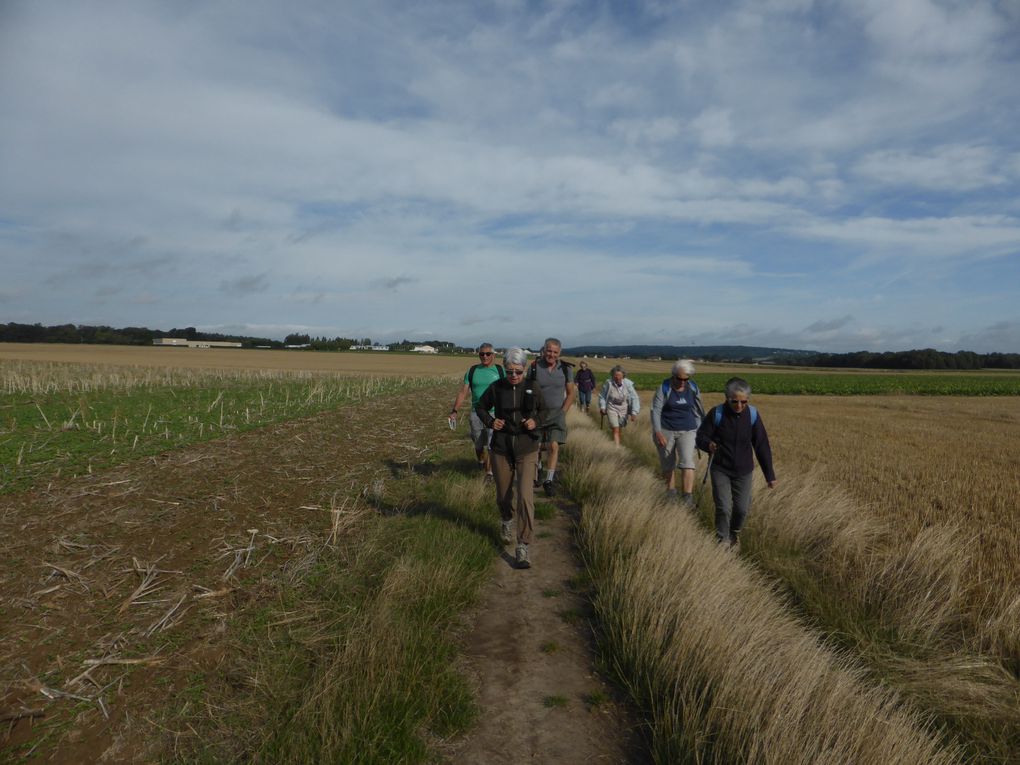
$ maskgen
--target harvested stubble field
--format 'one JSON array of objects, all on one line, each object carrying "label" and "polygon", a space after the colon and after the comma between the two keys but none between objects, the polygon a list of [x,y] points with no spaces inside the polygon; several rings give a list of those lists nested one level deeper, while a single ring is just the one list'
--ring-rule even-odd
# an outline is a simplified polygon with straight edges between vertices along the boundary
[{"label": "harvested stubble field", "polygon": [[[6,398],[0,441],[6,475],[61,439],[88,436],[83,446],[40,461],[0,498],[0,686],[3,710],[14,710],[4,751],[69,761],[168,759],[178,761],[294,761],[328,749],[343,761],[345,741],[371,741],[379,761],[427,760],[416,730],[460,731],[472,718],[462,681],[449,673],[450,647],[421,658],[395,628],[391,608],[367,608],[366,592],[417,594],[432,626],[465,606],[484,575],[497,527],[487,499],[472,488],[470,509],[456,509],[426,486],[438,448],[468,453],[459,436],[436,428],[470,359],[209,350],[0,346]],[[650,476],[654,461],[646,415],[624,437],[640,464],[618,463],[597,430],[572,436],[565,479],[585,505],[581,533],[593,575],[606,664],[617,668],[649,718],[660,762],[827,761],[1009,762],[1020,747],[1020,526],[1019,520],[1020,399],[898,396],[754,396],[772,438],[781,485],[774,493],[760,487],[739,558],[717,556],[705,525],[711,500],[702,497],[700,530],[664,503]],[[337,688],[406,687],[372,662],[397,665],[387,646],[414,664],[437,703],[393,721],[378,707],[334,707],[343,730],[318,729],[301,698],[330,699]],[[376,518],[430,506],[484,534],[481,539],[418,526],[366,537]],[[457,566],[439,572],[413,544],[450,551]],[[314,658],[325,644],[343,661],[332,674],[314,671]],[[150,420],[162,408],[192,412],[173,428]],[[726,623],[750,628],[743,646],[721,639]],[[76,365],[106,353],[130,367]],[[247,369],[259,356],[290,369]],[[432,604],[455,582],[460,586],[444,608]],[[663,364],[625,362],[630,369],[652,373]],[[680,577],[692,586],[664,600]],[[394,492],[399,476],[411,495]],[[437,374],[447,382],[423,388]]]},{"label": "harvested stubble field", "polygon": [[[1020,738],[1020,478],[1020,398],[975,399],[954,397],[787,397],[754,396],[769,431],[781,486],[770,493],[757,474],[755,506],[744,534],[741,556],[772,576],[790,596],[797,612],[821,631],[833,646],[850,651],[876,680],[897,689],[919,712],[936,715],[947,737],[958,737],[974,761],[1004,761],[1014,757]],[[625,430],[625,443],[652,471],[657,467],[647,419]],[[703,524],[710,527],[711,501],[706,491],[700,507]],[[705,395],[706,407],[721,402],[719,395]]]}]

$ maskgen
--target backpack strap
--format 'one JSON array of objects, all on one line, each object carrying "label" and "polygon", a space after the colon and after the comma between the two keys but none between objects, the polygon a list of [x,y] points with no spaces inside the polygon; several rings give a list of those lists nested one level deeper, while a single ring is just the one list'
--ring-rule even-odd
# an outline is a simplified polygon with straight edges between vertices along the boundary
[{"label": "backpack strap", "polygon": [[[713,413],[714,424],[717,428],[721,423],[723,411],[722,409],[724,405],[720,404],[713,408]],[[752,405],[748,406],[751,418],[751,425],[754,426],[758,419],[758,410]]]},{"label": "backpack strap", "polygon": [[497,364],[496,367],[498,375],[499,380],[504,380],[506,376],[504,367],[500,364]]},{"label": "backpack strap", "polygon": [[662,393],[664,397],[664,403],[668,400],[670,392],[671,386],[671,380],[672,379],[668,378],[663,381],[661,388]]},{"label": "backpack strap", "polygon": [[473,379],[475,371],[481,364],[473,364],[469,369],[467,376],[468,385],[473,387]]}]

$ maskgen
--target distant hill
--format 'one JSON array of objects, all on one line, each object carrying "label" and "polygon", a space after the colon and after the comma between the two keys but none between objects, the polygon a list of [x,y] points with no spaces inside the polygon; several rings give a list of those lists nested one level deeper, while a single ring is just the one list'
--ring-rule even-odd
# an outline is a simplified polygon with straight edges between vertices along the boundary
[{"label": "distant hill", "polygon": [[563,349],[563,356],[600,356],[642,358],[650,358],[657,357],[665,359],[690,358],[711,361],[728,361],[755,362],[772,361],[779,358],[786,359],[809,359],[818,355],[817,351],[736,345],[731,346],[720,345],[679,346],[657,345],[621,345],[617,346],[579,346]]}]

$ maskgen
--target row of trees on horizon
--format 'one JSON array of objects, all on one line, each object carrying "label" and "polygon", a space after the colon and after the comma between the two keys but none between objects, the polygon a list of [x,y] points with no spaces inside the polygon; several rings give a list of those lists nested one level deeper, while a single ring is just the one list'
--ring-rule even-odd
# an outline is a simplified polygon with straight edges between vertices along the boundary
[{"label": "row of trees on horizon", "polygon": [[[152,345],[153,339],[175,337],[195,341],[215,341],[240,342],[244,348],[300,346],[319,351],[340,351],[373,344],[370,338],[314,337],[307,334],[291,333],[282,341],[265,338],[202,332],[193,327],[175,328],[166,331],[137,327],[113,328],[108,326],[20,324],[0,322],[0,342],[17,343],[64,343],[75,344]],[[1020,353],[995,353],[981,354],[969,351],[945,352],[929,348],[905,351],[801,354],[787,356],[775,355],[768,359],[769,363],[816,367],[917,370],[941,370],[1020,369]],[[702,360],[738,362],[751,360],[743,347],[740,352],[729,358],[718,352],[701,356]],[[457,352],[470,353],[473,349],[462,347],[450,341],[427,340],[428,344],[443,352]],[[404,339],[386,346],[392,351],[407,351],[423,343]],[[616,355],[635,357],[646,355],[650,346],[640,346],[646,353],[636,353],[629,346],[618,346]]]}]

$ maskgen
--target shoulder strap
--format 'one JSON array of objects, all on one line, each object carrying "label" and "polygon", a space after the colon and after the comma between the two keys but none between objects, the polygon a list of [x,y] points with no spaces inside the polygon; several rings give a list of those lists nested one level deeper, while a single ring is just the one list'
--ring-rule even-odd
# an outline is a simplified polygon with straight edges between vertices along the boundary
[{"label": "shoulder strap", "polygon": [[498,378],[501,380],[505,379],[505,371],[503,366],[497,363],[496,367],[498,374]]},{"label": "shoulder strap", "polygon": [[569,369],[574,365],[570,362],[560,360],[561,370],[563,372],[565,380],[565,385],[570,383],[570,374]]},{"label": "shoulder strap", "polygon": [[670,386],[671,380],[668,378],[662,382],[661,390],[665,400],[669,400],[668,399],[670,392]]},{"label": "shoulder strap", "polygon": [[475,371],[480,365],[479,364],[475,364],[470,367],[467,375],[468,385],[473,387],[473,379]]},{"label": "shoulder strap", "polygon": [[[720,425],[722,417],[722,405],[719,405],[713,408],[713,413],[714,423],[717,428]],[[752,427],[757,422],[758,416],[758,411],[753,405],[749,405],[749,409],[751,420]]]},{"label": "shoulder strap", "polygon": [[698,386],[693,379],[688,379],[688,383],[691,387],[695,395],[700,395],[700,390]]}]

